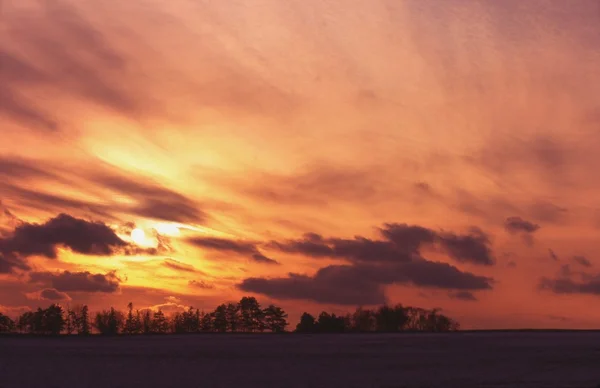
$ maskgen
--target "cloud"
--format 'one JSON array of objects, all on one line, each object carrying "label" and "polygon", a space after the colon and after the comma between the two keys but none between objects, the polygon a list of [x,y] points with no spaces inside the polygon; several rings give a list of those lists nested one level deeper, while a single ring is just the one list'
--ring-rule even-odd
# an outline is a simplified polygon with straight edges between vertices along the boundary
[{"label": "cloud", "polygon": [[33,283],[43,284],[53,288],[61,292],[90,292],[113,293],[118,291],[121,280],[114,272],[109,272],[105,274],[93,274],[87,271],[83,272],[75,272],[65,271],[61,273],[43,272],[32,272],[29,274],[30,282]]},{"label": "cloud", "polygon": [[521,233],[521,232],[530,234],[536,232],[540,227],[539,225],[525,220],[520,217],[514,216],[515,217],[510,217],[505,220],[504,227],[508,232],[513,233]]},{"label": "cloud", "polygon": [[40,291],[27,294],[27,297],[31,299],[37,300],[60,301],[70,301],[71,299],[69,295],[65,293],[52,288],[47,288]]},{"label": "cloud", "polygon": [[596,275],[585,280],[577,281],[568,277],[556,278],[549,278],[543,277],[540,281],[539,288],[543,290],[549,290],[556,294],[581,294],[600,295],[600,275]]},{"label": "cloud", "polygon": [[2,103],[4,113],[28,125],[32,125],[49,130],[57,130],[57,120],[25,98],[23,90],[44,88],[68,93],[80,99],[89,101],[125,114],[134,115],[145,105],[149,105],[150,101],[143,94],[137,95],[128,91],[124,82],[132,65],[122,53],[118,52],[99,30],[74,7],[62,1],[38,2],[35,9],[7,6],[5,32],[11,41],[20,47],[25,56],[19,56],[7,50],[2,53],[2,63],[7,65],[2,71],[8,82],[4,82],[7,104]]},{"label": "cloud", "polygon": [[126,247],[127,243],[120,239],[111,228],[102,223],[83,220],[63,213],[41,224],[29,223],[23,223],[15,228],[11,236],[0,239],[0,252],[6,256],[11,255],[17,255],[23,257],[38,255],[53,259],[57,257],[57,246],[67,247],[77,253],[89,255],[111,255],[120,248]]},{"label": "cloud", "polygon": [[359,264],[355,265],[332,265],[319,269],[314,276],[291,273],[287,277],[273,278],[265,278],[255,277],[244,279],[237,287],[243,291],[260,293],[278,299],[299,299],[310,300],[322,303],[329,303],[345,305],[379,304],[385,302],[384,286],[394,284],[407,284],[419,287],[456,290],[488,290],[492,288],[493,279],[462,271],[449,264],[424,260],[417,260],[412,262],[396,264],[380,265]]},{"label": "cloud", "polygon": [[7,273],[17,269],[27,270],[31,268],[26,264],[25,259],[31,256],[41,256],[53,259],[57,258],[57,247],[65,247],[78,254],[107,256],[120,252],[137,253],[136,248],[121,240],[110,227],[100,222],[94,222],[76,218],[66,214],[61,214],[41,224],[22,222],[9,234],[0,237],[0,273]]},{"label": "cloud", "polygon": [[206,214],[197,208],[196,203],[185,196],[181,194],[162,186],[150,179],[139,176],[123,175],[121,172],[111,171],[109,172],[92,174],[90,180],[98,184],[115,192],[126,195],[135,200],[136,204],[129,206],[119,206],[121,211],[144,217],[167,221],[180,222],[184,223],[188,222],[199,223],[205,222]]},{"label": "cloud", "polygon": [[496,263],[491,250],[489,237],[484,232],[474,227],[469,235],[458,235],[451,233],[445,233],[439,236],[439,243],[453,259],[459,262],[467,262],[475,264],[486,265],[488,266]]},{"label": "cloud", "polygon": [[[538,284],[538,289],[543,290],[550,291],[556,294],[581,294],[600,295],[600,274],[595,274],[583,271],[574,270],[570,264],[562,264],[556,276],[552,278],[548,277],[541,277]],[[573,256],[573,261],[581,267],[588,269],[591,267],[591,263],[584,256]]]},{"label": "cloud", "polygon": [[531,215],[536,219],[542,222],[555,223],[564,223],[567,221],[567,217],[569,213],[568,209],[549,202],[543,201],[537,201],[532,204],[530,208]]},{"label": "cloud", "polygon": [[[81,174],[75,175],[64,167],[40,162],[39,160],[10,157],[0,158],[0,177],[4,175],[7,179],[0,181],[0,188],[12,197],[19,204],[37,209],[51,211],[85,211],[106,219],[117,220],[114,213],[122,213],[159,220],[186,223],[202,223],[206,221],[207,215],[199,208],[197,203],[184,195],[166,187],[147,176],[126,173],[122,170],[104,165],[88,170],[81,166]],[[106,204],[106,199],[96,202],[67,197],[56,193],[30,189],[29,181],[35,181],[42,179],[76,187],[97,197],[98,189],[111,192],[108,198],[119,198],[128,197],[130,203],[116,202]]]},{"label": "cloud", "polygon": [[198,247],[209,250],[231,252],[247,256],[252,260],[258,263],[273,265],[279,265],[279,262],[264,255],[259,251],[256,242],[240,241],[211,237],[194,237],[188,239],[187,242]]},{"label": "cloud", "polygon": [[556,254],[553,250],[549,248],[549,250],[548,248],[549,254],[552,260],[557,261],[559,260],[558,256]]},{"label": "cloud", "polygon": [[214,286],[205,282],[204,280],[190,280],[188,283],[189,286],[194,288],[205,289],[214,289]]},{"label": "cloud", "polygon": [[162,263],[162,265],[166,267],[177,271],[195,273],[198,271],[191,265],[180,262],[170,258],[166,258]]},{"label": "cloud", "polygon": [[0,72],[0,81],[4,86],[0,91],[0,113],[8,117],[29,127],[39,128],[49,131],[54,131],[58,129],[58,124],[54,117],[23,96],[18,91],[18,87],[19,81],[24,82],[41,82],[44,78],[40,72],[6,51],[0,49],[0,63],[2,63],[2,72]]},{"label": "cloud", "polygon": [[574,262],[580,265],[588,268],[592,266],[592,264],[586,257],[582,256],[574,256],[573,259]]},{"label": "cloud", "polygon": [[456,299],[466,301],[477,301],[476,297],[472,292],[468,291],[457,291],[459,292],[455,292],[449,293],[449,295],[452,299]]},{"label": "cloud", "polygon": [[425,245],[437,245],[453,259],[459,262],[466,262],[483,265],[492,265],[496,262],[490,248],[490,241],[487,235],[477,228],[473,228],[469,234],[459,235],[448,232],[439,232],[419,226],[393,223],[388,223],[378,230],[385,240],[376,240],[358,236],[352,239],[336,238],[326,238],[314,233],[306,233],[299,240],[271,241],[267,246],[288,253],[295,253],[317,258],[326,257],[342,258],[355,263],[396,262],[408,262],[416,255],[420,255],[420,249]]},{"label": "cloud", "polygon": [[226,239],[210,237],[194,237],[188,239],[187,242],[195,246],[211,250],[235,252],[241,254],[253,254],[258,251],[255,243],[242,241],[237,241]]},{"label": "cloud", "polygon": [[280,265],[280,263],[279,262],[264,255],[259,253],[257,253],[252,255],[252,259],[256,262],[261,263],[273,265]]}]

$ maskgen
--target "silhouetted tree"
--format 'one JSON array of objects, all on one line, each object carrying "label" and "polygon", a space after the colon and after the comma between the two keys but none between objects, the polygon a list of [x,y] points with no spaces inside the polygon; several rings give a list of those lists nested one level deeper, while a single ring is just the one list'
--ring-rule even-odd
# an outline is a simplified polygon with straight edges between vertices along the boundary
[{"label": "silhouetted tree", "polygon": [[203,332],[210,332],[214,331],[213,320],[213,315],[209,313],[202,313],[200,321],[200,330]]},{"label": "silhouetted tree", "polygon": [[33,333],[35,329],[35,313],[33,312],[25,312],[19,316],[17,321],[17,325],[19,332],[24,333]]},{"label": "silhouetted tree", "polygon": [[118,311],[111,307],[110,310],[105,310],[101,312],[97,313],[94,324],[99,333],[105,335],[114,335],[119,334],[123,327],[124,321],[124,317],[122,313]]},{"label": "silhouetted tree", "polygon": [[47,334],[56,335],[60,334],[63,330],[66,324],[63,313],[64,314],[63,310],[61,306],[57,304],[53,304],[43,311],[43,320],[42,327],[43,332]]},{"label": "silhouetted tree", "polygon": [[152,325],[152,331],[153,333],[162,334],[166,334],[169,330],[169,323],[166,317],[160,309],[153,314]]},{"label": "silhouetted tree", "polygon": [[4,314],[0,313],[0,333],[8,333],[14,331],[15,327],[15,323],[14,322],[11,318]]},{"label": "silhouetted tree", "polygon": [[272,332],[284,332],[287,325],[288,325],[287,320],[288,315],[281,308],[271,304],[263,310],[264,320],[266,328]]},{"label": "silhouetted tree", "polygon": [[306,312],[304,312],[301,317],[299,322],[296,327],[296,332],[303,333],[315,333],[317,330],[317,324],[315,318],[310,314]]},{"label": "silhouetted tree", "polygon": [[317,322],[317,332],[334,333],[340,333],[346,331],[347,326],[346,319],[342,316],[337,316],[334,314],[329,314],[323,311],[319,316]]},{"label": "silhouetted tree", "polygon": [[404,327],[408,321],[408,317],[405,311],[401,305],[396,306],[395,308],[386,305],[382,305],[384,306],[379,307],[375,314],[377,331],[380,332],[396,332],[404,329]]},{"label": "silhouetted tree", "polygon": [[141,321],[139,311],[134,314],[133,309],[133,304],[130,302],[127,307],[128,307],[128,311],[123,330],[124,333],[129,334],[139,334],[141,331]]},{"label": "silhouetted tree", "polygon": [[265,327],[264,322],[264,315],[259,303],[254,297],[243,297],[239,303],[239,308],[241,320],[241,330],[245,332],[254,332],[258,331],[260,332],[264,331]]},{"label": "silhouetted tree", "polygon": [[142,331],[144,334],[148,334],[152,333],[152,316],[151,311],[150,309],[146,309],[143,314],[142,317]]},{"label": "silhouetted tree", "polygon": [[350,320],[351,330],[359,332],[370,332],[376,330],[376,318],[374,312],[368,309],[364,309],[360,307],[355,310],[355,312],[351,315]]},{"label": "silhouetted tree", "polygon": [[91,331],[90,328],[89,314],[87,305],[83,305],[76,313],[76,325],[78,332],[78,334],[83,335],[89,335]]},{"label": "silhouetted tree", "polygon": [[227,306],[224,304],[222,304],[217,307],[213,313],[213,326],[215,331],[220,332],[226,332],[228,327],[227,322]]},{"label": "silhouetted tree", "polygon": [[228,303],[226,310],[227,330],[230,332],[234,332],[238,331],[239,324],[240,320],[240,316],[239,312],[240,308],[239,304],[232,303]]}]

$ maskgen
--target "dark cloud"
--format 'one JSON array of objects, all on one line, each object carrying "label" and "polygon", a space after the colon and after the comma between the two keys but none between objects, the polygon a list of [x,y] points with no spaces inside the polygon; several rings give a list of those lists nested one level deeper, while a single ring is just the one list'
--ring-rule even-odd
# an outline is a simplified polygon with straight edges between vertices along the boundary
[{"label": "dark cloud", "polygon": [[272,265],[280,265],[280,263],[279,262],[264,255],[259,253],[257,253],[252,255],[252,259],[256,262],[261,263]]},{"label": "dark cloud", "polygon": [[114,272],[109,272],[105,274],[93,274],[87,271],[83,272],[75,272],[65,271],[61,273],[43,272],[32,272],[29,274],[31,283],[43,284],[53,288],[61,292],[90,292],[113,293],[118,291],[121,280]]},{"label": "dark cloud", "polygon": [[[124,213],[153,219],[185,223],[201,223],[205,221],[207,216],[194,201],[179,193],[163,186],[148,177],[138,175],[126,174],[122,171],[105,165],[98,171],[87,171],[83,174],[75,176],[70,172],[57,166],[46,166],[34,160],[28,159],[0,158],[0,176],[5,176],[10,179],[0,182],[0,189],[20,204],[40,210],[51,211],[84,211],[101,217],[105,219],[118,220],[112,213]],[[109,204],[92,202],[66,197],[56,193],[51,193],[29,189],[27,185],[22,185],[24,179],[46,179],[78,187],[107,189],[120,197],[127,196],[132,200],[132,204],[115,203]]]},{"label": "dark cloud", "polygon": [[195,288],[204,289],[214,289],[214,286],[205,282],[204,280],[190,280],[188,283],[188,285]]},{"label": "dark cloud", "polygon": [[466,301],[477,301],[476,297],[472,292],[468,291],[459,291],[457,292],[453,292],[449,293],[449,295],[452,299],[456,299]]},{"label": "dark cloud", "polygon": [[226,239],[211,237],[195,237],[187,240],[191,244],[204,249],[217,251],[232,252],[249,257],[252,260],[258,263],[273,265],[280,265],[279,262],[266,256],[259,251],[256,243],[252,242]]},{"label": "dark cloud", "polygon": [[549,278],[543,277],[540,281],[539,288],[543,290],[549,290],[557,294],[583,294],[600,295],[600,275],[598,275],[583,279],[578,281],[566,276],[558,278]]},{"label": "dark cloud", "polygon": [[237,286],[241,291],[263,294],[276,299],[287,300],[309,300],[321,303],[328,303],[344,305],[369,305],[385,303],[385,297],[382,285],[362,278],[355,272],[355,267],[349,266],[335,266],[323,268],[313,277],[291,273],[288,277],[268,279],[264,278],[246,278]]},{"label": "dark cloud", "polygon": [[573,259],[574,262],[580,265],[588,268],[592,266],[592,264],[586,257],[582,256],[574,256]]},{"label": "dark cloud", "polygon": [[188,264],[183,263],[170,258],[166,258],[162,263],[162,265],[166,267],[177,271],[194,273],[198,271],[192,266]]},{"label": "dark cloud", "polygon": [[392,284],[409,284],[419,287],[458,290],[486,290],[492,288],[492,279],[461,271],[455,267],[445,263],[433,262],[425,260],[417,260],[413,262],[396,264],[380,265],[359,264],[355,265],[333,265],[322,268],[313,276],[290,273],[286,278],[249,278],[242,281],[238,286],[242,291],[261,293],[277,299],[305,299],[323,303],[328,303],[348,305],[376,304],[385,303],[384,286]]},{"label": "dark cloud", "polygon": [[440,235],[438,240],[441,247],[454,259],[459,262],[469,262],[474,264],[487,265],[491,265],[496,264],[490,246],[491,244],[488,236],[484,232],[474,227],[469,235],[457,235],[453,233],[445,233]]},{"label": "dark cloud", "polygon": [[352,239],[334,238],[326,238],[314,233],[304,234],[302,238],[295,240],[286,240],[281,242],[273,241],[268,244],[269,247],[288,253],[295,253],[317,258],[324,257],[342,258],[354,262],[406,262],[412,260],[413,256],[420,254],[421,247],[425,245],[437,245],[457,261],[485,265],[493,265],[495,260],[491,251],[489,237],[479,229],[473,228],[469,234],[462,235],[446,232],[438,232],[424,227],[393,223],[388,223],[378,230],[385,240],[375,240],[357,236]]},{"label": "dark cloud", "polygon": [[113,230],[103,223],[88,221],[76,218],[66,214],[61,214],[42,224],[23,223],[16,228],[11,236],[0,239],[0,252],[5,256],[15,256],[26,257],[34,255],[38,255],[53,259],[57,257],[57,247],[62,246],[69,248],[74,252],[89,255],[113,255],[119,248],[123,248],[128,244],[117,236]]},{"label": "dark cloud", "polygon": [[218,251],[227,251],[242,254],[253,254],[258,252],[258,250],[255,243],[250,242],[240,241],[210,237],[195,237],[187,240],[190,244],[206,249]]},{"label": "dark cloud", "polygon": [[67,301],[71,299],[68,294],[64,293],[52,288],[46,288],[48,289],[44,289],[39,292],[39,299],[42,300],[56,301],[67,300]]},{"label": "dark cloud", "polygon": [[0,252],[0,274],[14,272],[15,269],[19,269],[25,271],[30,270],[30,266],[21,258],[13,255],[6,255]]},{"label": "dark cloud", "polygon": [[437,233],[430,229],[419,226],[394,223],[386,223],[383,228],[380,228],[379,231],[384,237],[398,246],[403,248],[406,252],[418,253],[422,245],[427,244],[433,244],[438,237]]},{"label": "dark cloud", "polygon": [[510,217],[505,220],[504,227],[508,232],[513,233],[533,233],[537,231],[540,227],[539,225],[523,219],[521,217],[513,216],[515,217]]},{"label": "dark cloud", "polygon": [[202,211],[198,209],[194,201],[149,179],[141,180],[145,177],[137,176],[125,176],[118,172],[109,172],[111,173],[93,174],[92,180],[96,183],[115,192],[129,196],[138,203],[129,207],[121,206],[119,210],[144,217],[168,221],[181,222],[195,222],[200,223],[205,221],[206,216]]}]

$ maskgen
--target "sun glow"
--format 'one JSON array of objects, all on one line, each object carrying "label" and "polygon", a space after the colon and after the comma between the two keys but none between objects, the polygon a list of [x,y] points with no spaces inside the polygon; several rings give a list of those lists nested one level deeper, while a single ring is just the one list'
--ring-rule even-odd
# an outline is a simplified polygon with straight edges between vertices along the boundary
[{"label": "sun glow", "polygon": [[144,245],[147,243],[146,238],[145,232],[141,229],[139,228],[134,228],[131,233],[131,237],[132,241],[138,245]]}]

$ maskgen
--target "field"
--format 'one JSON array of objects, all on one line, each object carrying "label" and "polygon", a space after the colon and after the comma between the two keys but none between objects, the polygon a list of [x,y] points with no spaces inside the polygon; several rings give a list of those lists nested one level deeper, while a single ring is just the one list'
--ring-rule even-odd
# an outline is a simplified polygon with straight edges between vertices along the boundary
[{"label": "field", "polygon": [[600,388],[600,332],[485,333],[476,332],[447,334],[347,335],[204,335],[102,338],[30,338],[0,337],[0,388],[41,387],[48,388],[57,387],[220,387],[267,388],[271,387],[384,388],[417,387],[581,387]]}]

